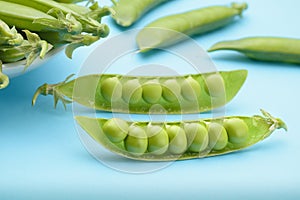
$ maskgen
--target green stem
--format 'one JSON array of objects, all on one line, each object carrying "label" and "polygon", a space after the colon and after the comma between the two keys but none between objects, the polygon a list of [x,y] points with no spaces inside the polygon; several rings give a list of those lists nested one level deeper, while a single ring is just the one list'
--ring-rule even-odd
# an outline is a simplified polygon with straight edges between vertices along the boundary
[{"label": "green stem", "polygon": [[62,101],[64,107],[66,110],[66,104],[72,103],[72,101],[68,100],[65,96],[58,91],[57,87],[58,87],[64,84],[71,78],[75,75],[73,74],[71,74],[63,81],[59,83],[55,84],[46,84],[46,83],[39,87],[34,94],[33,98],[32,99],[32,106],[34,106],[39,95],[47,96],[48,95],[53,95],[54,99],[54,108],[56,108],[59,100]]}]

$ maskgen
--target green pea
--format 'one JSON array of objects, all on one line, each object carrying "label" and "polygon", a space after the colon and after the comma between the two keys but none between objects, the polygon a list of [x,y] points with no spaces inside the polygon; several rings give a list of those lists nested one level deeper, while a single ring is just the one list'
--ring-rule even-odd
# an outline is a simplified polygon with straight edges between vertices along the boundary
[{"label": "green pea", "polygon": [[183,81],[181,88],[181,93],[183,97],[187,100],[192,101],[196,101],[199,96],[200,96],[201,92],[201,87],[199,83],[193,78],[191,76],[187,78],[187,79]]},{"label": "green pea", "polygon": [[247,38],[242,38],[237,40],[223,41],[216,43],[207,51],[210,52],[221,50],[231,50],[239,52],[252,59],[265,61],[278,62],[284,62],[291,63],[300,64],[300,39],[292,38],[268,37],[251,37]]},{"label": "green pea", "polygon": [[188,150],[192,152],[200,152],[206,149],[208,145],[209,140],[208,136],[208,132],[206,128],[202,125],[198,123],[188,123],[184,125],[184,129],[187,136],[188,144],[190,145]]},{"label": "green pea", "polygon": [[205,87],[206,92],[211,96],[214,97],[224,96],[225,99],[225,87],[223,79],[221,75],[219,74],[212,74],[208,76],[205,79],[206,84]]},{"label": "green pea", "polygon": [[143,98],[147,103],[151,103],[152,104],[158,102],[162,95],[162,88],[158,81],[156,80],[151,80],[143,84],[142,89],[143,87]]},{"label": "green pea", "polygon": [[128,136],[126,137],[124,141],[125,147],[127,151],[136,155],[141,155],[145,153],[147,149],[148,144],[147,135],[144,129],[141,127],[135,125],[131,125],[129,128]]},{"label": "green pea", "polygon": [[229,142],[236,144],[241,144],[246,142],[249,136],[248,127],[246,123],[242,120],[237,118],[232,118],[224,121],[224,126],[227,132],[229,138]]},{"label": "green pea", "polygon": [[167,127],[167,131],[169,139],[169,149],[170,153],[175,154],[181,154],[185,152],[187,148],[187,140],[185,132],[182,128],[176,125],[172,125]]},{"label": "green pea", "polygon": [[149,152],[155,155],[160,155],[165,153],[168,149],[169,140],[167,132],[160,126],[154,125],[148,125],[147,128],[148,144],[148,152]]},{"label": "green pea", "polygon": [[218,123],[214,122],[210,122],[208,126],[209,142],[209,147],[213,149],[214,150],[221,150],[225,148],[228,142],[228,136],[226,131],[224,127]]},{"label": "green pea", "polygon": [[103,96],[107,101],[111,101],[112,102],[116,101],[120,99],[122,95],[122,86],[118,78],[116,77],[110,77],[112,78],[108,78],[103,81],[102,80],[101,87],[101,92]]},{"label": "green pea", "polygon": [[130,103],[136,103],[140,101],[142,97],[142,89],[141,85],[138,80],[139,79],[132,79],[134,80],[129,80],[126,82],[124,84],[122,88],[122,96],[125,102]]},{"label": "green pea", "polygon": [[162,94],[163,98],[170,102],[174,102],[179,100],[181,92],[181,88],[177,81],[178,80],[172,79],[168,79],[170,80],[166,80],[163,84],[163,89]]},{"label": "green pea", "polygon": [[110,141],[114,143],[118,143],[122,141],[126,138],[128,131],[129,126],[128,126],[127,122],[121,119],[117,118],[112,118],[105,122],[105,123],[102,128],[103,131]]}]

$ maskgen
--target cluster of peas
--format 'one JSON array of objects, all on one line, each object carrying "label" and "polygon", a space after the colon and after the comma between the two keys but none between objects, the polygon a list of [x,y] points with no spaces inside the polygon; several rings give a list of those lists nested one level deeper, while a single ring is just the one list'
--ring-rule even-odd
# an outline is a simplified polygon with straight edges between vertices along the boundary
[{"label": "cluster of peas", "polygon": [[230,143],[237,145],[245,144],[249,138],[249,132],[247,124],[242,119],[234,118],[225,119],[223,123],[219,122],[206,121],[194,122],[187,122],[180,124],[163,123],[153,124],[149,122],[145,123],[130,123],[118,118],[112,118],[105,122],[102,128],[103,132],[111,142],[116,144],[123,143],[126,151],[134,155],[141,155],[148,153],[155,155],[161,155],[165,154],[178,155],[183,154],[186,152],[191,152],[200,153],[209,150],[217,151],[225,148]]},{"label": "cluster of peas", "polygon": [[[115,102],[122,99],[127,103],[137,103],[143,100],[147,103],[152,104],[156,103],[163,97],[164,100],[172,103],[177,102],[181,102],[181,100],[192,101],[196,101],[201,94],[203,87],[207,94],[213,97],[216,96],[224,95],[224,81],[221,75],[217,74],[211,74],[203,79],[203,77],[190,75],[185,77],[165,78],[149,78],[141,80],[138,78],[127,78],[127,80],[121,80],[116,76],[107,78],[101,81],[100,91],[102,95],[107,101],[111,102]],[[204,86],[201,86],[202,81],[204,82]]]}]

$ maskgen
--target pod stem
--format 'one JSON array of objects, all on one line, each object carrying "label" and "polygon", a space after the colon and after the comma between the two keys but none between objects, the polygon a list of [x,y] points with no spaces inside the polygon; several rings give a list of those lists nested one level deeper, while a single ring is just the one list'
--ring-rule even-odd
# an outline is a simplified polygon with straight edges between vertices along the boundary
[{"label": "pod stem", "polygon": [[61,94],[57,88],[58,87],[64,84],[71,79],[74,75],[75,74],[71,74],[63,81],[59,83],[55,84],[48,84],[46,83],[39,87],[34,94],[32,100],[32,106],[34,106],[39,95],[47,96],[48,95],[53,95],[54,99],[54,108],[56,108],[59,100],[63,103],[64,108],[66,109],[66,104],[72,103],[72,101],[67,99],[62,93]]},{"label": "pod stem", "polygon": [[38,57],[39,57],[42,59],[50,49],[52,49],[53,46],[47,42],[43,40],[41,40],[39,36],[35,33],[31,33],[31,32],[27,30],[23,30],[23,31],[26,35],[29,44],[28,46],[24,46],[25,49],[27,49],[25,54],[26,60],[26,64],[24,70],[26,70],[29,65]]},{"label": "pod stem", "polygon": [[248,8],[248,4],[246,3],[238,3],[234,2],[230,4],[232,5],[231,6],[232,8],[237,10],[240,16],[242,16],[243,11],[247,9]]},{"label": "pod stem", "polygon": [[53,8],[49,10],[48,13],[49,14],[56,16],[57,19],[38,18],[33,21],[33,23],[40,24],[48,27],[48,30],[56,31],[59,30],[74,34],[78,34],[82,32],[83,28],[81,23],[78,21],[76,19],[71,13],[69,13],[65,15],[60,9],[56,8]]},{"label": "pod stem", "polygon": [[271,114],[262,109],[261,110],[261,111],[263,115],[270,123],[271,124],[272,124],[270,128],[269,127],[270,131],[274,131],[272,130],[283,128],[286,132],[287,130],[287,126],[281,119],[273,117]]},{"label": "pod stem", "polygon": [[2,62],[0,59],[0,90],[6,88],[9,84],[9,77],[6,75],[2,73]]}]

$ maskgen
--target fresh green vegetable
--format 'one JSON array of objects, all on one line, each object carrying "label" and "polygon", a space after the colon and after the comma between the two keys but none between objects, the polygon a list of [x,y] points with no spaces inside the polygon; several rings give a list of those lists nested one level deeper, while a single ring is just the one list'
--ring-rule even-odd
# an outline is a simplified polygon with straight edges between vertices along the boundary
[{"label": "fresh green vegetable", "polygon": [[[160,77],[154,76],[127,76],[106,74],[98,75],[89,75],[80,77],[71,81],[66,81],[56,84],[51,85],[45,84],[39,88],[33,98],[34,105],[39,94],[46,95],[54,95],[56,105],[58,100],[66,101],[67,98],[85,106],[100,110],[121,112],[140,113],[147,113],[151,110],[152,113],[159,113],[163,112],[172,113],[196,113],[210,110],[214,108],[222,106],[231,100],[237,93],[243,84],[247,76],[247,70],[238,70],[234,71],[223,72],[215,73],[217,72],[202,74],[194,74],[182,76],[164,76]],[[205,82],[207,77],[219,75],[223,82],[218,86],[224,88],[221,95],[214,97],[210,96],[210,91],[203,89],[206,87],[211,88]],[[152,106],[156,104],[161,105],[165,110],[154,110]],[[213,81],[208,84],[215,84]]]},{"label": "fresh green vegetable", "polygon": [[101,7],[98,4],[98,2],[95,2],[94,4],[89,7],[79,5],[75,4],[67,3],[60,3],[64,6],[82,15],[93,19],[99,22],[101,22],[102,17],[115,13],[113,9],[107,6]]},{"label": "fresh green vegetable", "polygon": [[233,22],[236,16],[241,16],[243,11],[247,8],[247,3],[232,3],[230,7],[224,6],[215,6],[189,11],[184,13],[167,16],[156,20],[148,25],[138,33],[137,37],[137,41],[140,51],[144,52],[154,48],[164,47],[188,38],[184,35],[194,35],[203,33],[214,30],[229,24],[229,23]]},{"label": "fresh green vegetable", "polygon": [[120,0],[118,1],[112,0],[113,4],[114,4],[112,8],[116,12],[112,16],[116,23],[122,26],[127,27],[131,25],[136,21],[145,13],[157,6],[168,0]]},{"label": "fresh green vegetable", "polygon": [[1,46],[0,49],[0,60],[7,63],[11,62],[15,62],[23,59],[26,58],[26,62],[25,69],[38,57],[43,58],[46,54],[52,47],[52,45],[48,44],[49,43],[45,41],[40,39],[40,37],[36,34],[26,30],[24,30],[25,34],[26,34],[27,40],[24,40],[22,44],[18,46]]},{"label": "fresh green vegetable", "polygon": [[[6,0],[9,2],[15,3],[21,5],[27,6],[33,8],[42,12],[47,13],[52,9],[55,8],[60,10],[66,15],[70,13],[74,18],[82,24],[83,30],[85,32],[102,37],[106,37],[109,33],[109,29],[107,25],[103,24],[101,24],[95,20],[79,14],[57,2],[50,0]],[[50,14],[55,16],[55,14],[49,13]]]},{"label": "fresh green vegetable", "polygon": [[285,38],[273,37],[250,37],[248,38],[244,38],[237,40],[219,42],[212,46],[208,51],[211,52],[221,50],[232,50],[237,51],[244,54],[248,57],[252,59],[265,61],[282,62],[300,64],[300,39]]},{"label": "fresh green vegetable", "polygon": [[74,18],[73,18],[71,14],[67,14],[66,16],[56,9],[51,9],[50,13],[57,17],[57,19],[54,17],[33,8],[17,4],[4,1],[0,1],[0,17],[7,25],[16,27],[19,29],[25,29],[31,31],[62,31],[74,33],[82,32],[82,27],[80,23]]},{"label": "fresh green vegetable", "polygon": [[[78,124],[96,141],[110,151],[125,157],[132,159],[150,161],[162,161],[181,160],[198,158],[221,155],[241,150],[251,146],[263,140],[272,134],[274,130],[282,128],[287,129],[286,125],[281,119],[272,117],[269,113],[262,111],[263,116],[255,115],[251,117],[243,116],[230,116],[222,118],[218,118],[190,121],[168,122],[131,122],[117,119],[128,127],[133,127],[128,129],[124,129],[124,136],[127,135],[122,141],[118,140],[116,144],[111,138],[106,136],[111,134],[102,128],[108,124],[117,130],[120,123],[115,123],[116,119],[89,118],[82,116],[76,116],[75,118]],[[236,140],[233,142],[226,140],[232,136],[228,133],[240,128],[241,123],[248,128],[245,131],[248,138],[244,139],[244,134],[240,135],[242,140],[238,139],[239,135],[235,135]],[[153,126],[157,127],[149,138],[144,131],[149,129],[149,127],[153,128]],[[200,130],[195,134],[201,134],[200,138],[193,133],[189,132],[194,129],[188,126],[196,127],[201,126]],[[222,121],[231,120],[230,128],[223,126]],[[150,140],[156,135],[163,140]],[[155,146],[155,153],[148,149]],[[195,135],[193,141],[189,136],[190,134]],[[164,138],[167,136],[169,141]]]},{"label": "fresh green vegetable", "polygon": [[16,27],[14,27],[10,29],[8,25],[0,19],[0,46],[7,45],[11,46],[15,46],[19,45],[23,42],[23,38],[21,34],[19,34],[15,28]]},{"label": "fresh green vegetable", "polygon": [[9,77],[7,75],[3,74],[2,69],[2,62],[0,59],[0,90],[6,88],[9,84]]}]

